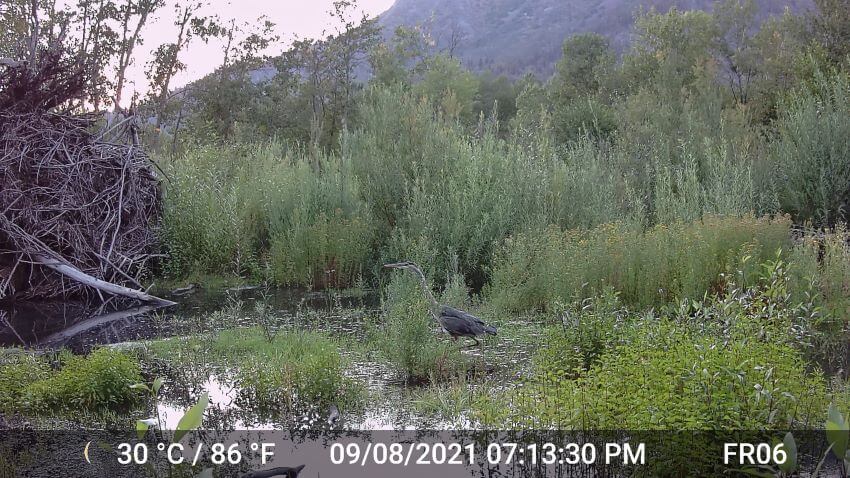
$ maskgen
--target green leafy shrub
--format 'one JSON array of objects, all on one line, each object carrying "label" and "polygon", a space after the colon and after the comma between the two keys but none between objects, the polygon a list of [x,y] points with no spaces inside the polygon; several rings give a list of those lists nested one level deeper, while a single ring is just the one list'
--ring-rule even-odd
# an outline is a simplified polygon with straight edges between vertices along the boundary
[{"label": "green leafy shrub", "polygon": [[[797,348],[799,319],[804,318],[808,305],[792,303],[785,263],[780,260],[765,262],[763,277],[752,287],[740,288],[731,280],[726,289],[701,300],[686,300],[663,307],[658,318],[652,313],[630,318],[627,327],[618,326],[622,318],[600,326],[591,319],[589,326],[574,323],[562,333],[573,340],[550,341],[535,357],[535,375],[527,384],[507,394],[513,408],[500,414],[493,413],[498,407],[486,406],[484,420],[498,425],[604,429],[716,430],[721,429],[753,430],[813,427],[827,400],[826,383],[820,371],[809,372],[807,362]],[[551,358],[581,352],[583,342],[602,352],[585,367],[573,367],[572,374],[565,373],[564,361]]]},{"label": "green leafy shrub", "polygon": [[556,138],[561,142],[565,143],[579,140],[586,136],[597,140],[602,139],[607,139],[615,133],[618,127],[616,112],[611,107],[600,101],[595,97],[583,97],[570,102],[556,109],[554,116],[556,128]]},{"label": "green leafy shrub", "polygon": [[49,362],[40,356],[16,350],[0,352],[0,410],[8,413],[17,410],[25,410],[30,408],[27,395],[27,390],[30,385],[49,376],[52,371]]},{"label": "green leafy shrub", "polygon": [[[630,226],[615,224],[604,225],[594,229],[562,231],[551,227],[543,233],[526,233],[510,238],[496,256],[488,295],[496,306],[512,311],[549,308],[557,302],[567,302],[589,296],[609,287],[617,291],[625,304],[633,307],[657,306],[681,297],[700,298],[708,291],[722,287],[721,273],[736,270],[747,263],[756,264],[775,255],[776,250],[789,244],[790,224],[787,218],[713,217],[709,216],[700,221],[657,226],[643,232]],[[745,285],[753,284],[756,274],[745,278]]]},{"label": "green leafy shrub", "polygon": [[387,288],[387,296],[383,305],[384,314],[373,326],[371,339],[388,360],[411,381],[441,380],[449,378],[466,371],[470,365],[459,349],[459,345],[440,337],[444,335],[428,310],[428,305],[415,279],[407,275],[397,274],[393,278]]},{"label": "green leafy shrub", "polygon": [[73,355],[64,351],[58,356],[59,370],[54,370],[47,358],[30,355],[18,355],[10,362],[0,366],[0,408],[30,413],[56,412],[60,413],[83,410],[103,410],[129,407],[140,397],[128,386],[141,381],[140,367],[135,358],[114,349],[100,348],[85,356]]},{"label": "green leafy shrub", "polygon": [[850,80],[844,72],[830,75],[819,73],[810,88],[799,89],[790,99],[785,112],[778,122],[779,139],[771,146],[777,166],[778,183],[782,186],[780,197],[784,210],[792,214],[797,221],[814,221],[821,224],[835,225],[838,221],[847,219],[850,195],[850,143],[846,139],[850,134]]},{"label": "green leafy shrub", "polygon": [[622,307],[615,292],[609,289],[600,296],[579,300],[567,305],[556,303],[553,311],[558,323],[547,328],[541,347],[534,356],[535,367],[563,377],[576,377],[596,363],[601,355],[630,337],[633,332],[633,323],[626,309]]},{"label": "green leafy shrub", "polygon": [[[687,332],[672,322],[662,319],[655,323],[644,323],[645,332],[626,345],[619,346],[603,354],[600,359],[578,378],[565,378],[547,365],[539,368],[535,379],[510,395],[511,410],[481,417],[485,423],[495,426],[647,430],[756,429],[814,426],[814,417],[825,407],[826,395],[824,381],[819,373],[806,373],[806,364],[799,352],[789,345],[742,338],[732,340]],[[499,407],[486,407],[491,413]]]}]

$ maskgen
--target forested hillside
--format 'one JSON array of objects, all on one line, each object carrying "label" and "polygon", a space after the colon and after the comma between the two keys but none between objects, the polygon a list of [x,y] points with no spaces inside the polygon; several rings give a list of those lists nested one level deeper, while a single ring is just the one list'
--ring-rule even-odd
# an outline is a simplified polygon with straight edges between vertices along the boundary
[{"label": "forested hillside", "polygon": [[[379,22],[388,37],[399,26],[413,27],[419,25],[429,30],[438,48],[456,55],[467,67],[477,71],[489,70],[515,76],[529,71],[546,76],[553,71],[553,66],[560,56],[560,46],[564,38],[580,33],[593,32],[605,36],[617,52],[627,51],[635,31],[633,27],[635,14],[653,9],[662,13],[671,9],[712,11],[716,0],[430,0],[397,0],[391,8],[380,16]],[[814,8],[813,0],[758,0],[753,2],[758,12],[755,18],[755,26],[770,16],[782,14],[787,9],[794,14],[801,14]]]}]

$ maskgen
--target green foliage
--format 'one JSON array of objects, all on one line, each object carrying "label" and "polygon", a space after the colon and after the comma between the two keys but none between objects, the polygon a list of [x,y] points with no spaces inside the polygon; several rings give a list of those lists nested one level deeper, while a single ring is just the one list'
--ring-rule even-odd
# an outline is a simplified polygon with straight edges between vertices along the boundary
[{"label": "green foliage", "polygon": [[567,305],[558,303],[554,307],[553,314],[557,319],[558,324],[547,329],[542,346],[535,355],[534,360],[535,367],[563,377],[576,377],[598,361],[599,357],[617,345],[631,334],[630,329],[635,321],[629,320],[628,312],[623,308],[616,293],[608,288],[601,296],[579,300]]},{"label": "green foliage", "polygon": [[[779,248],[788,245],[790,223],[786,218],[766,219],[713,217],[709,216],[700,221],[657,226],[643,232],[627,225],[611,224],[588,230],[563,231],[551,227],[543,233],[524,233],[510,238],[496,256],[488,295],[495,305],[506,310],[546,309],[559,302],[566,302],[590,296],[609,287],[617,291],[625,304],[636,307],[657,306],[678,298],[701,298],[706,292],[722,288],[721,273],[734,271],[746,262],[757,264],[773,256]],[[756,277],[753,273],[745,279],[750,285]]]},{"label": "green foliage", "polygon": [[473,74],[463,68],[458,60],[444,55],[438,55],[428,59],[425,68],[422,80],[413,87],[415,93],[428,99],[444,113],[448,118],[464,120],[467,124],[473,120],[473,111],[475,96],[478,89],[477,80]]},{"label": "green foliage", "polygon": [[[494,244],[510,232],[538,218],[527,211],[544,211],[542,187],[546,178],[543,171],[530,167],[536,163],[520,149],[510,147],[489,131],[481,141],[472,141],[462,135],[458,125],[435,116],[432,108],[397,88],[387,90],[372,89],[370,100],[365,103],[361,115],[365,120],[363,127],[344,138],[344,153],[350,157],[364,198],[377,222],[378,237],[388,238],[380,255],[387,258],[414,258],[439,281],[448,276],[450,258],[457,256],[460,270],[478,286],[482,283],[484,266]],[[542,168],[562,168],[553,158],[540,159]]]},{"label": "green foliage", "polygon": [[[633,327],[614,327],[613,347],[600,346],[602,353],[589,366],[564,373],[563,363],[546,359],[561,354],[571,354],[587,333],[586,328],[610,329],[613,324],[596,322],[575,331],[567,329],[562,333],[574,340],[549,341],[548,345],[556,350],[541,350],[535,362],[536,375],[529,383],[510,392],[512,410],[481,418],[493,425],[607,429],[715,430],[720,429],[754,430],[768,428],[778,429],[813,426],[827,402],[825,382],[819,372],[808,372],[805,360],[792,344],[792,321],[799,310],[788,302],[784,287],[784,273],[780,263],[775,263],[757,287],[693,302],[686,308],[667,308],[659,319],[650,314],[632,318]],[[499,407],[483,407],[491,414]]]},{"label": "green foliage", "polygon": [[615,110],[594,97],[587,97],[570,101],[566,104],[558,105],[554,113],[554,119],[556,127],[556,136],[559,141],[565,143],[577,140],[584,136],[589,136],[595,139],[608,139],[617,130],[618,122]]},{"label": "green foliage", "polygon": [[789,268],[793,285],[792,291],[796,301],[804,301],[810,296],[827,309],[827,315],[845,316],[850,306],[848,294],[850,290],[850,248],[848,248],[848,232],[842,225],[831,232],[819,233],[810,233],[803,235],[790,252],[789,260],[792,264]]},{"label": "green foliage", "polygon": [[489,72],[480,75],[478,79],[479,85],[477,95],[477,103],[476,112],[486,118],[494,118],[498,119],[500,127],[500,134],[506,133],[506,126],[510,124],[510,120],[514,117],[517,111],[517,92],[514,86],[508,78],[504,76],[496,76]]},{"label": "green foliage", "polygon": [[99,411],[128,407],[136,402],[139,394],[128,386],[141,381],[139,365],[135,359],[121,352],[107,348],[99,348],[85,357],[63,352],[56,357],[60,368],[54,369],[45,357],[21,353],[9,356],[0,367],[0,409],[28,413],[70,413],[82,410]]},{"label": "green foliage", "polygon": [[610,82],[615,63],[615,56],[605,37],[594,33],[575,35],[564,42],[562,59],[556,64],[556,72],[550,83],[551,95],[554,102],[555,133],[560,142],[565,143],[587,135],[597,138],[608,138],[617,128],[616,114],[612,108],[600,99],[600,93],[606,83]]},{"label": "green foliage", "polygon": [[[204,362],[209,357],[213,357],[214,365],[235,371],[234,380],[241,390],[239,399],[265,410],[301,410],[312,407],[327,407],[334,404],[356,407],[362,400],[362,390],[355,382],[344,375],[345,363],[335,342],[319,333],[304,331],[279,331],[271,338],[259,327],[222,330],[208,340],[203,337],[193,337],[187,340],[170,339],[151,343],[149,350],[153,357],[165,357],[178,355],[192,361]],[[196,354],[191,351],[202,349],[205,354]]]},{"label": "green foliage", "polygon": [[310,158],[273,142],[258,148],[220,146],[196,148],[165,165],[171,179],[166,190],[163,237],[171,258],[166,272],[173,276],[183,276],[193,273],[227,273],[263,275],[279,284],[345,287],[353,283],[361,272],[360,268],[369,253],[373,234],[368,214],[358,196],[358,188],[348,161],[333,156]]},{"label": "green foliage", "polygon": [[461,379],[444,384],[431,384],[415,391],[412,400],[412,407],[421,413],[462,426],[463,420],[467,418],[475,402],[475,389],[472,385]]},{"label": "green foliage", "polygon": [[396,274],[387,287],[382,316],[373,326],[371,339],[387,359],[410,381],[438,381],[453,377],[468,370],[470,365],[459,350],[459,345],[446,340],[447,336],[443,336],[436,321],[430,314],[427,303],[421,290],[414,278],[407,274]]},{"label": "green foliage", "polygon": [[13,349],[9,351],[3,351],[0,357],[0,410],[7,413],[17,410],[25,410],[31,408],[27,395],[28,387],[34,383],[44,379],[51,375],[52,370],[49,362],[40,356]]},{"label": "green foliage", "polygon": [[597,93],[608,79],[615,64],[615,56],[610,47],[608,40],[604,36],[594,33],[587,33],[569,37],[563,44],[563,57],[556,65],[556,72],[553,82],[554,94],[558,99],[566,100],[589,96]]},{"label": "green foliage", "polygon": [[773,153],[777,165],[778,181],[782,186],[780,198],[784,209],[789,212],[799,221],[813,221],[819,224],[833,225],[848,218],[848,203],[850,195],[850,144],[846,139],[850,134],[850,80],[845,73],[828,75],[819,74],[810,88],[801,89],[791,99],[778,123],[779,139],[773,144]]}]

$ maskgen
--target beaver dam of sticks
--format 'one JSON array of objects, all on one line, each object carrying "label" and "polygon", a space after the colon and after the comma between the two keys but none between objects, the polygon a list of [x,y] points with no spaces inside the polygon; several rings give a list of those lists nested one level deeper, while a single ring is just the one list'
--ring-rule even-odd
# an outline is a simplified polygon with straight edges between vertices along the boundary
[{"label": "beaver dam of sticks", "polygon": [[161,216],[161,197],[158,178],[150,161],[135,139],[132,117],[116,122],[99,132],[93,132],[97,116],[62,113],[83,91],[84,76],[55,55],[47,53],[38,65],[6,64],[0,67],[0,223],[0,302],[75,297],[104,302],[111,296],[122,296],[135,300],[158,301],[142,291],[141,281],[157,252],[155,231]]}]

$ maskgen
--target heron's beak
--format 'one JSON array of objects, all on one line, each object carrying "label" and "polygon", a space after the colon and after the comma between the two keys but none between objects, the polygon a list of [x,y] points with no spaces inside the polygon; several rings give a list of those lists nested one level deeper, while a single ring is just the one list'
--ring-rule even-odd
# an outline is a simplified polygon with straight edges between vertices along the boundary
[{"label": "heron's beak", "polygon": [[385,268],[399,268],[406,264],[404,263],[390,263],[382,265]]}]

